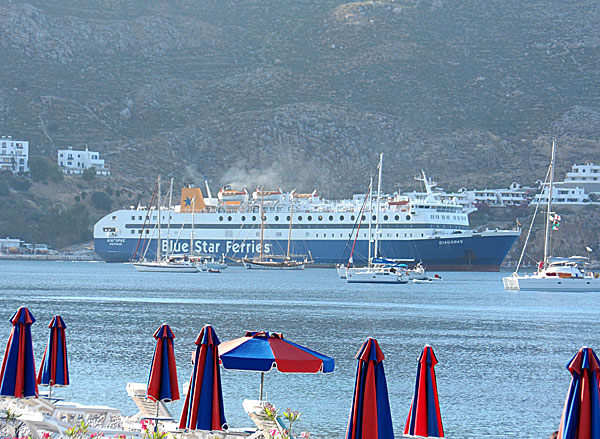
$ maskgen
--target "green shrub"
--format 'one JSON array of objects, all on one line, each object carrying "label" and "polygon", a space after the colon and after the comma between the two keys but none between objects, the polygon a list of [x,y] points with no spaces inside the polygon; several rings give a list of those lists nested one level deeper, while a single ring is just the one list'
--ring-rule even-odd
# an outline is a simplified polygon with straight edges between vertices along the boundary
[{"label": "green shrub", "polygon": [[94,192],[91,196],[91,201],[94,206],[99,210],[106,211],[110,209],[112,205],[112,201],[105,192]]},{"label": "green shrub", "polygon": [[36,182],[46,182],[48,179],[54,182],[59,182],[64,180],[64,173],[60,169],[57,164],[43,157],[38,156],[34,156],[29,159],[29,164],[31,179]]},{"label": "green shrub", "polygon": [[0,196],[6,196],[10,194],[9,186],[7,181],[3,179],[1,180],[0,181]]},{"label": "green shrub", "polygon": [[86,169],[83,171],[83,179],[86,181],[90,182],[94,180],[96,176],[96,171],[97,171],[95,167],[91,167]]},{"label": "green shrub", "polygon": [[14,189],[18,191],[25,192],[27,192],[31,186],[31,182],[27,179],[23,177],[14,177],[9,180],[8,181],[8,185]]}]

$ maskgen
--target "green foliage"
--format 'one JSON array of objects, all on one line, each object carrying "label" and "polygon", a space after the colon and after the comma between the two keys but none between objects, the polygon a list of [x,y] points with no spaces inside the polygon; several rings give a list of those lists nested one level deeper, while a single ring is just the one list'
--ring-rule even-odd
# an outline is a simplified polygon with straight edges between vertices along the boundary
[{"label": "green foliage", "polygon": [[94,192],[91,197],[91,201],[94,206],[99,210],[107,211],[111,208],[112,202],[108,195],[104,192]]},{"label": "green foliage", "polygon": [[[300,417],[302,413],[297,411],[293,411],[289,408],[284,411],[282,416],[280,414],[280,410],[269,404],[263,407],[263,412],[267,418],[268,418],[275,424],[277,428],[270,431],[269,433],[270,439],[288,439],[292,438],[292,429],[293,425]],[[306,432],[302,432],[300,436],[303,439],[310,439],[310,433]],[[288,425],[286,429],[279,420],[284,417],[287,421]]]},{"label": "green foliage", "polygon": [[29,164],[30,172],[32,180],[36,182],[45,182],[49,180],[55,182],[59,182],[64,180],[64,173],[60,169],[57,164],[43,157],[37,156],[30,157]]},{"label": "green foliage", "polygon": [[59,248],[72,243],[87,241],[91,238],[90,223],[90,219],[88,211],[83,205],[78,203],[66,209],[62,210],[56,206],[52,208],[35,221],[37,224],[38,235],[35,241],[40,242],[48,242],[53,246]]},{"label": "green foliage", "polygon": [[590,193],[589,196],[589,200],[592,202],[596,202],[600,201],[600,195],[596,193]]},{"label": "green foliage", "polygon": [[85,438],[87,434],[89,428],[87,424],[82,420],[79,425],[76,425],[66,430],[65,432],[68,437],[72,439],[79,438]]},{"label": "green foliage", "polygon": [[8,180],[8,185],[14,189],[18,191],[25,192],[27,192],[31,186],[31,182],[27,179],[23,177],[18,177],[14,176]]},{"label": "green foliage", "polygon": [[74,198],[74,199],[77,203],[81,202],[81,199],[79,195],[76,195]]},{"label": "green foliage", "polygon": [[113,195],[113,189],[111,187],[107,187],[105,190],[105,191],[109,197]]},{"label": "green foliage", "polygon": [[81,195],[81,199],[84,200],[86,199],[87,195],[87,193],[86,192],[82,192]]},{"label": "green foliage", "polygon": [[95,167],[91,167],[86,169],[83,171],[83,179],[88,182],[90,182],[94,180],[96,176],[96,173],[97,171]]},{"label": "green foliage", "polygon": [[6,196],[10,194],[9,186],[7,181],[3,179],[0,179],[0,196]]}]

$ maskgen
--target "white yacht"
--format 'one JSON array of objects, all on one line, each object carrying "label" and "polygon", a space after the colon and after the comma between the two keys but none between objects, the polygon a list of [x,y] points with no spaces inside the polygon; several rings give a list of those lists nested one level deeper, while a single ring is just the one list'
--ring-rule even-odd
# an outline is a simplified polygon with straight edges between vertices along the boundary
[{"label": "white yacht", "polygon": [[[579,256],[574,256],[567,258],[550,257],[550,239],[552,230],[556,228],[558,215],[552,211],[552,195],[556,146],[553,141],[552,147],[551,160],[548,172],[548,196],[546,213],[544,259],[539,263],[537,272],[527,275],[519,275],[518,271],[527,245],[531,226],[515,272],[510,276],[502,278],[505,290],[534,291],[563,291],[567,292],[590,291],[600,292],[600,274],[587,271],[582,267],[587,258]],[[531,225],[532,227],[539,205],[534,213]]]}]

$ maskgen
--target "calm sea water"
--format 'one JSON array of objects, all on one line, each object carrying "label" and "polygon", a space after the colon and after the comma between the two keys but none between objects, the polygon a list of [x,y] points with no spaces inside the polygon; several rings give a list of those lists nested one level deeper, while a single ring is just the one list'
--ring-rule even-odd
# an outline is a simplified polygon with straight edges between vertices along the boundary
[{"label": "calm sea water", "polygon": [[[55,392],[77,402],[115,406],[130,416],[136,411],[125,390],[126,382],[146,382],[154,347],[153,333],[162,322],[170,324],[176,336],[175,345],[180,385],[191,375],[190,353],[196,346],[192,343],[204,324],[211,323],[222,341],[242,336],[247,329],[283,332],[286,338],[336,358],[334,374],[285,374],[273,371],[265,376],[268,398],[274,405],[303,412],[297,431],[307,430],[321,438],[343,438],[350,410],[356,369],[355,355],[367,335],[377,338],[386,356],[385,367],[396,437],[401,437],[412,397],[418,356],[426,342],[433,346],[439,362],[436,369],[443,425],[448,438],[545,438],[557,428],[571,376],[564,366],[581,345],[599,348],[600,295],[587,293],[551,293],[507,292],[502,289],[501,273],[442,273],[444,281],[432,284],[386,285],[349,285],[338,279],[335,270],[314,269],[298,272],[264,272],[231,268],[220,274],[137,273],[131,265],[95,263],[0,261],[0,340],[8,338],[11,327],[9,319],[19,306],[28,306],[38,320],[32,329],[38,366],[48,336],[47,324],[55,313],[62,315],[67,325],[67,338],[72,385]],[[258,373],[222,370],[226,417],[232,427],[252,425],[241,407],[243,398],[258,399],[260,378]],[[168,406],[177,417],[183,403],[179,401]]]}]

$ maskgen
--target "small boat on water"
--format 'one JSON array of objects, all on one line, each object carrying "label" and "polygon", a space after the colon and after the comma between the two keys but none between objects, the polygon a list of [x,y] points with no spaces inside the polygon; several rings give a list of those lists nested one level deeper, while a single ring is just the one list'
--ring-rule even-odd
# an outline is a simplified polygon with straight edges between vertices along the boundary
[{"label": "small boat on water", "polygon": [[[155,260],[149,261],[145,259],[145,252],[147,248],[143,248],[146,240],[142,241],[144,234],[140,232],[140,236],[136,250],[136,254],[141,242],[141,255],[139,260],[131,263],[138,272],[159,272],[194,273],[199,271],[193,261],[186,256],[177,257],[168,255],[162,256],[161,221],[162,214],[160,197],[161,193],[161,181],[159,175],[150,205],[152,205],[156,195],[157,228],[158,242],[158,246]],[[168,195],[172,194],[172,186],[173,180],[171,180],[171,188]],[[150,208],[147,213],[147,219],[151,214]]]},{"label": "small boat on water", "polygon": [[287,247],[287,251],[285,255],[265,255],[263,251],[264,247],[265,220],[264,207],[264,200],[279,202],[283,196],[281,189],[277,191],[266,191],[258,189],[252,193],[255,200],[260,199],[260,215],[261,221],[259,255],[251,258],[247,257],[239,258],[229,257],[236,262],[241,262],[246,269],[279,270],[303,270],[307,264],[312,263],[312,257],[309,251],[309,255],[292,255],[290,251],[292,227],[293,209],[293,202],[290,203],[290,209],[288,233]]},{"label": "small boat on water", "polygon": [[214,256],[208,255],[206,256],[198,256],[195,258],[195,262],[200,271],[205,272],[220,272],[228,267],[223,257],[216,259]]},{"label": "small boat on water", "polygon": [[[369,194],[368,198],[369,206],[369,224],[368,265],[365,267],[350,267],[350,263],[345,267],[338,266],[338,275],[349,283],[370,283],[403,284],[409,281],[406,268],[400,265],[390,265],[379,259],[379,219],[381,195],[381,184],[383,153],[381,153],[378,168],[378,181],[377,198],[375,216],[375,237],[373,241],[371,232],[372,206],[372,187],[373,185],[372,178],[369,187]],[[363,206],[363,212],[366,206],[367,198]],[[360,229],[360,222],[356,235],[357,236]],[[373,246],[373,257],[371,257],[371,250]],[[350,256],[350,261],[352,261],[353,251]]]},{"label": "small boat on water", "polygon": [[160,261],[144,261],[132,263],[138,272],[166,272],[189,273],[195,273],[199,271],[195,264],[189,261],[171,261],[164,260]]},{"label": "small boat on water", "polygon": [[544,253],[544,259],[539,262],[537,272],[527,275],[519,275],[518,271],[521,264],[537,212],[537,206],[534,213],[529,231],[515,272],[510,276],[502,278],[505,290],[530,291],[554,291],[577,292],[583,291],[600,292],[600,274],[585,270],[584,265],[588,258],[580,256],[573,256],[565,258],[551,256],[550,241],[552,232],[558,230],[560,222],[560,216],[552,211],[553,181],[555,162],[556,145],[553,141],[550,165],[547,176],[548,197],[546,215]]}]

